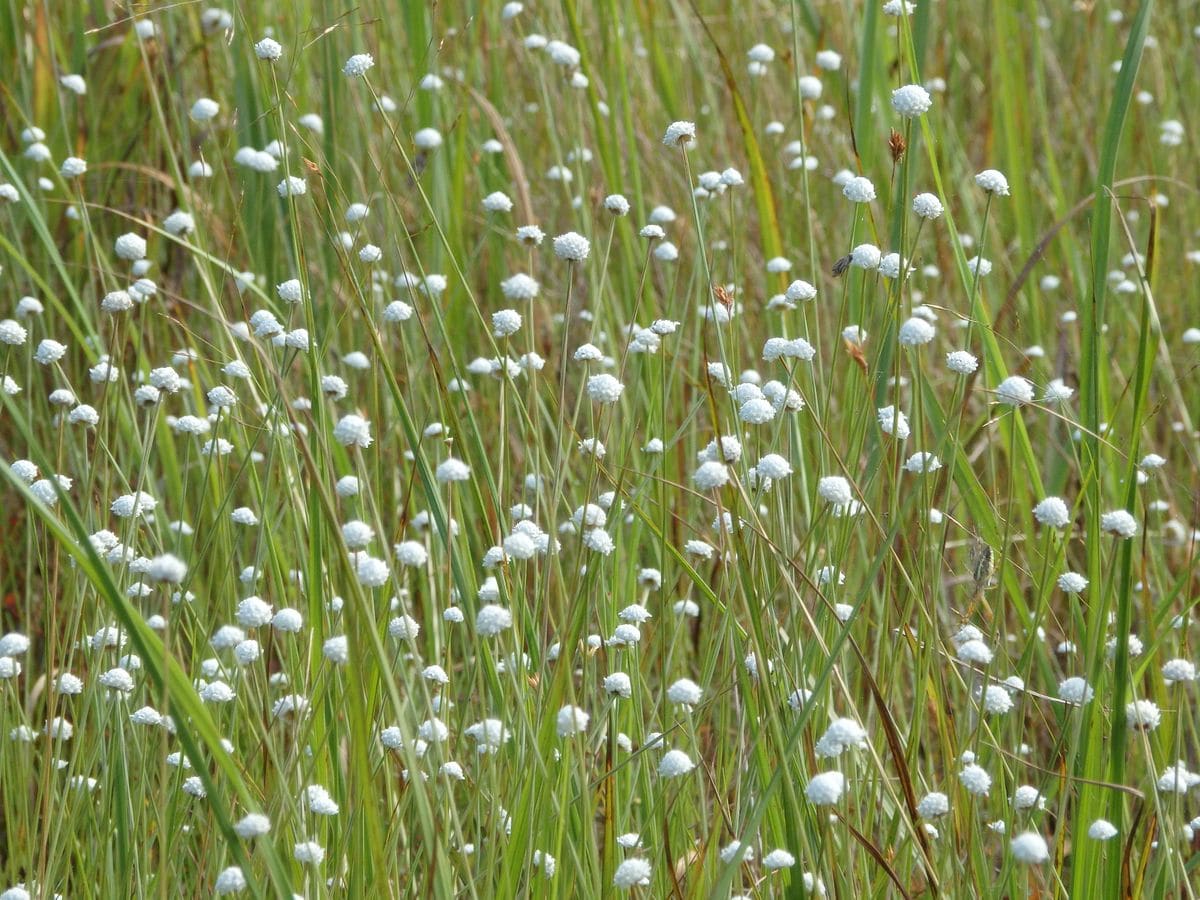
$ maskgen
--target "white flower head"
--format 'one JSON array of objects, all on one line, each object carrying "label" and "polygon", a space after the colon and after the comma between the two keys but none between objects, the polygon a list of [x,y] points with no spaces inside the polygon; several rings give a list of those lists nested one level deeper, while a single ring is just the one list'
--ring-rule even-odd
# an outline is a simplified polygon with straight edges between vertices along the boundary
[{"label": "white flower head", "polygon": [[375,63],[373,56],[367,53],[359,53],[351,56],[346,62],[343,67],[343,73],[348,77],[361,77],[365,75],[367,71],[373,67]]},{"label": "white flower head", "polygon": [[575,232],[568,232],[554,238],[553,244],[556,256],[570,262],[580,262],[587,259],[590,252],[590,242],[583,236]]},{"label": "white flower head", "polygon": [[1010,192],[1006,177],[999,171],[992,169],[986,169],[975,176],[976,184],[987,193],[1002,196],[1009,196]]},{"label": "white flower head", "polygon": [[892,93],[891,101],[893,109],[903,117],[912,118],[922,115],[932,107],[932,100],[927,90],[919,85],[911,84],[895,89]]},{"label": "white flower head", "polygon": [[687,121],[675,121],[668,126],[662,141],[665,146],[687,148],[694,144],[696,139],[696,128],[695,123]]}]

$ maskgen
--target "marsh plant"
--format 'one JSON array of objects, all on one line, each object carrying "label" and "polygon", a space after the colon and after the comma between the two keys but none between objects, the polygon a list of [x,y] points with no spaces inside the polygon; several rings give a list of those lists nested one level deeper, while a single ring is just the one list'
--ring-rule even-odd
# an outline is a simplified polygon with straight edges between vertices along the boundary
[{"label": "marsh plant", "polygon": [[1195,148],[1199,22],[1191,6],[1152,18],[1152,4],[1013,2],[373,2],[138,3],[10,0],[0,18],[0,522],[0,898],[243,896],[361,897],[1194,896],[1200,864],[1200,739],[1195,691],[1200,219]]}]

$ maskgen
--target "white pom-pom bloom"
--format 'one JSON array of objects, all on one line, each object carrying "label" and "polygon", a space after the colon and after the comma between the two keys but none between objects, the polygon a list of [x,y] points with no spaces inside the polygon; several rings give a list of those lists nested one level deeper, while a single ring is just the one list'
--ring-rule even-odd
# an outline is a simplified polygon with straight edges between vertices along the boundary
[{"label": "white pom-pom bloom", "polygon": [[845,506],[851,503],[853,499],[852,489],[848,480],[841,476],[827,476],[820,478],[818,484],[818,493],[819,497],[829,503],[841,506]]},{"label": "white pom-pom bloom", "polygon": [[240,867],[232,866],[220,871],[214,884],[214,892],[219,895],[239,893],[245,890],[247,886],[247,881]]},{"label": "white pom-pom bloom", "polygon": [[999,685],[990,685],[984,690],[983,699],[983,705],[986,712],[995,715],[1002,715],[1011,711],[1014,705],[1011,695],[1007,689]]},{"label": "white pom-pom bloom", "polygon": [[1127,726],[1132,730],[1149,732],[1157,728],[1161,721],[1161,713],[1157,705],[1151,701],[1142,699],[1134,701],[1126,705],[1125,712]]},{"label": "white pom-pom bloom", "polygon": [[342,446],[354,446],[362,448],[366,448],[370,446],[373,440],[370,432],[370,423],[359,415],[349,414],[342,417],[334,427],[333,436]]},{"label": "white pom-pom bloom", "polygon": [[470,476],[470,468],[463,462],[451,456],[438,465],[435,474],[438,481],[442,483],[449,483],[467,481]]},{"label": "white pom-pom bloom", "polygon": [[968,763],[959,774],[959,779],[963,786],[969,793],[979,796],[985,796],[990,789],[992,781],[991,776],[983,768],[976,764]]},{"label": "white pom-pom bloom", "polygon": [[923,818],[934,818],[944,815],[949,812],[950,807],[949,800],[946,794],[939,792],[929,792],[917,805],[917,813]]},{"label": "white pom-pom bloom", "polygon": [[1116,827],[1106,820],[1102,819],[1096,819],[1089,827],[1087,833],[1088,837],[1094,840],[1103,841],[1109,840],[1118,834]]},{"label": "white pom-pom bloom", "polygon": [[873,201],[876,196],[874,185],[869,179],[863,176],[854,176],[847,180],[843,188],[843,196],[855,203],[867,203]]},{"label": "white pom-pom bloom", "polygon": [[614,376],[607,374],[597,374],[589,377],[587,383],[587,393],[594,402],[606,404],[612,404],[617,402],[621,396],[625,386]]},{"label": "white pom-pom bloom", "polygon": [[257,813],[250,813],[237,822],[234,827],[235,832],[241,839],[248,840],[266,834],[270,831],[270,821],[267,816]]},{"label": "white pom-pom bloom", "polygon": [[898,410],[892,405],[878,410],[877,415],[881,430],[899,440],[906,440],[910,434],[910,428],[907,418],[904,413]]},{"label": "white pom-pom bloom", "polygon": [[537,281],[527,274],[519,273],[508,278],[501,282],[501,290],[507,299],[521,301],[530,301],[536,298],[539,292],[539,285]]},{"label": "white pom-pom bloom", "polygon": [[145,239],[135,233],[124,233],[116,239],[114,247],[116,254],[121,259],[135,262],[145,258],[147,247]]},{"label": "white pom-pom bloom", "polygon": [[826,49],[818,52],[815,57],[817,67],[827,71],[837,71],[841,66],[843,56],[835,51]]},{"label": "white pom-pom bloom", "polygon": [[788,287],[785,293],[786,300],[794,303],[796,302],[812,300],[817,296],[817,291],[815,287],[806,281],[802,280],[795,280]]},{"label": "white pom-pom bloom", "polygon": [[1003,380],[996,390],[997,401],[1010,406],[1018,406],[1030,403],[1034,400],[1034,391],[1032,383],[1027,379],[1021,376],[1011,376]]},{"label": "white pom-pom bloom", "polygon": [[920,218],[932,220],[941,217],[944,211],[943,205],[938,197],[931,193],[922,193],[915,196],[912,205],[913,212]]},{"label": "white pom-pom bloom", "polygon": [[277,191],[280,197],[299,196],[304,196],[307,192],[307,184],[304,179],[296,176],[288,176],[277,185]]},{"label": "white pom-pom bloom", "polygon": [[84,96],[87,92],[87,85],[85,79],[81,76],[77,74],[68,74],[60,78],[60,84],[66,89],[79,96]]},{"label": "white pom-pom bloom", "polygon": [[702,689],[694,682],[688,679],[679,679],[670,686],[667,691],[667,697],[670,702],[687,706],[693,706],[700,702],[703,693]]},{"label": "white pom-pom bloom", "polygon": [[493,335],[498,338],[508,337],[516,333],[522,327],[522,317],[516,310],[507,309],[498,311],[492,314]]},{"label": "white pom-pom bloom", "polygon": [[868,243],[855,246],[851,252],[851,266],[870,271],[878,269],[882,261],[882,252],[877,246]]},{"label": "white pom-pom bloom", "polygon": [[718,489],[728,483],[730,477],[728,469],[724,464],[716,461],[710,461],[702,464],[693,474],[693,480],[698,489],[705,491]]},{"label": "white pom-pom bloom", "polygon": [[589,714],[578,707],[569,705],[561,708],[556,717],[556,731],[559,737],[567,737],[577,733],[586,731],[590,720]]},{"label": "white pom-pom bloom", "polygon": [[963,661],[985,666],[990,663],[993,657],[991,649],[981,639],[972,639],[964,642],[956,648],[957,657]]},{"label": "white pom-pom bloom", "polygon": [[788,339],[784,338],[769,338],[764,345],[763,359],[767,361],[782,358],[793,358],[805,361],[811,361],[815,356],[816,350],[808,341],[803,338]]},{"label": "white pom-pom bloom", "polygon": [[623,861],[616,869],[613,879],[613,884],[617,889],[628,890],[636,886],[646,885],[650,884],[652,868],[650,862],[641,858],[632,858]]},{"label": "white pom-pom bloom", "polygon": [[513,207],[513,201],[507,195],[500,191],[496,191],[488,195],[483,199],[482,204],[485,211],[490,212],[510,212]]},{"label": "white pom-pom bloom", "polygon": [[795,864],[795,857],[789,852],[781,848],[777,848],[769,852],[762,860],[762,864],[765,869],[774,871],[780,869],[789,868]]},{"label": "white pom-pom bloom", "polygon": [[918,451],[908,458],[903,466],[905,470],[914,474],[928,474],[943,468],[940,460],[934,453],[927,451]]},{"label": "white pom-pom bloom", "polygon": [[590,242],[583,236],[575,232],[568,232],[554,238],[553,244],[555,254],[560,258],[572,262],[577,262],[586,260],[590,252]]},{"label": "white pom-pom bloom", "polygon": [[1046,862],[1050,856],[1047,842],[1041,835],[1034,832],[1023,832],[1012,839],[1011,846],[1013,857],[1019,862],[1027,864],[1040,864]]},{"label": "white pom-pom bloom", "polygon": [[845,789],[845,779],[842,773],[838,771],[833,771],[818,774],[811,779],[805,789],[806,796],[810,802],[816,805],[834,805],[838,803]]},{"label": "white pom-pom bloom", "polygon": [[604,208],[613,214],[619,216],[624,216],[628,214],[631,208],[628,200],[622,194],[612,194],[605,197],[604,202]]},{"label": "white pom-pom bloom", "polygon": [[1059,698],[1070,704],[1079,705],[1087,703],[1094,697],[1094,690],[1082,677],[1072,677],[1066,679],[1059,684]]},{"label": "white pom-pom bloom", "polygon": [[777,454],[767,454],[760,459],[755,468],[760,477],[777,480],[791,475],[793,470],[786,458]]},{"label": "white pom-pom bloom", "polygon": [[999,171],[992,169],[986,169],[975,176],[976,184],[987,193],[1002,196],[1008,196],[1010,192],[1006,177]]},{"label": "white pom-pom bloom", "polygon": [[693,122],[685,121],[675,121],[668,126],[663,138],[663,144],[669,147],[681,147],[686,148],[695,143],[696,137],[696,127]]},{"label": "white pom-pom bloom", "polygon": [[809,100],[816,100],[820,98],[823,92],[823,85],[820,79],[811,75],[806,75],[801,77],[797,81],[797,89],[802,99]]},{"label": "white pom-pom bloom", "polygon": [[352,55],[343,66],[343,73],[348,77],[361,77],[365,75],[368,70],[374,66],[375,62],[371,54],[363,53]]},{"label": "white pom-pom bloom", "polygon": [[671,778],[680,777],[692,771],[696,766],[684,751],[678,750],[671,750],[666,753],[660,762],[658,769],[659,775],[665,778]]},{"label": "white pom-pom bloom", "polygon": [[269,61],[275,61],[281,58],[283,48],[279,43],[271,38],[267,37],[260,40],[254,46],[254,50],[258,59]]},{"label": "white pom-pom bloom", "polygon": [[935,338],[935,327],[924,319],[917,317],[913,317],[906,320],[900,327],[898,337],[900,344],[906,346],[917,346],[929,343]]},{"label": "white pom-pom bloom", "polygon": [[1165,684],[1169,685],[1194,681],[1196,677],[1196,667],[1190,660],[1175,658],[1164,663],[1161,670]]},{"label": "white pom-pom bloom", "polygon": [[1101,529],[1125,539],[1133,538],[1138,533],[1138,525],[1136,519],[1126,510],[1117,510],[1104,513],[1101,518]]},{"label": "white pom-pom bloom", "polygon": [[911,84],[896,89],[892,92],[891,103],[894,110],[902,116],[909,118],[917,117],[927,112],[932,107],[932,100],[927,90],[919,85]]},{"label": "white pom-pom bloom", "polygon": [[775,407],[767,400],[763,398],[753,398],[740,405],[738,413],[739,419],[748,424],[761,425],[771,421],[775,418],[776,412]]},{"label": "white pom-pom bloom", "polygon": [[866,745],[866,732],[859,723],[852,719],[846,718],[840,718],[833,721],[822,736],[817,742],[814,749],[817,756],[827,758],[836,757],[846,750]]},{"label": "white pom-pom bloom", "polygon": [[1066,572],[1059,576],[1057,580],[1057,584],[1060,589],[1067,593],[1077,594],[1083,591],[1088,585],[1088,579],[1079,573],[1071,572]]},{"label": "white pom-pom bloom", "polygon": [[191,118],[197,122],[203,122],[208,121],[216,117],[219,113],[220,106],[210,98],[199,98],[193,105],[190,112]]},{"label": "white pom-pom bloom", "polygon": [[628,675],[624,673],[618,672],[606,676],[603,681],[603,687],[606,693],[617,697],[626,698],[630,698],[632,690],[631,681]]},{"label": "white pom-pom bloom", "polygon": [[[60,167],[60,175],[65,179],[69,179],[79,177],[87,172],[87,163],[84,159],[72,156],[65,159]],[[29,150],[27,150],[25,155],[29,155]]]},{"label": "white pom-pom bloom", "polygon": [[494,604],[489,604],[480,608],[476,617],[476,632],[482,636],[494,636],[511,627],[512,623],[512,615],[509,610]]},{"label": "white pom-pom bloom", "polygon": [[187,572],[187,565],[179,558],[171,554],[164,554],[151,559],[146,569],[147,577],[153,581],[177,584],[182,582]]},{"label": "white pom-pom bloom", "polygon": [[752,861],[755,857],[755,852],[753,847],[737,840],[733,840],[719,851],[719,856],[722,862],[730,863],[738,859],[745,861]]},{"label": "white pom-pom bloom", "polygon": [[972,374],[978,367],[978,361],[976,357],[968,351],[962,350],[959,350],[948,353],[946,359],[947,367],[952,371],[958,374],[965,375]]},{"label": "white pom-pom bloom", "polygon": [[1036,505],[1033,510],[1034,517],[1040,524],[1055,528],[1062,528],[1070,523],[1070,512],[1065,501],[1058,497],[1047,497]]}]

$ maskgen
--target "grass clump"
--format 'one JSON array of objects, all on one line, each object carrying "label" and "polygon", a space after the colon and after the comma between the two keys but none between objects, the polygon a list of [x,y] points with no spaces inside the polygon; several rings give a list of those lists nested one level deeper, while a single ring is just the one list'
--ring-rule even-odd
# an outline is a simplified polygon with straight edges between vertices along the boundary
[{"label": "grass clump", "polygon": [[12,3],[0,26],[6,120],[0,131],[0,455],[6,524],[0,549],[0,898],[205,895],[322,896],[1022,896],[1192,895],[1200,759],[1194,687],[1196,496],[1196,192],[1188,126],[1196,38],[1178,18],[1037,3],[699,4],[364,4],[350,11],[304,0],[239,6]]}]

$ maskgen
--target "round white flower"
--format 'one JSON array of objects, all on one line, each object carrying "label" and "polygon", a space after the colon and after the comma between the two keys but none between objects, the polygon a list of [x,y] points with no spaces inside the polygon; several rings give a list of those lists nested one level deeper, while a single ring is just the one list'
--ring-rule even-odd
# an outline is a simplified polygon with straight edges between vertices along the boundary
[{"label": "round white flower", "polygon": [[1019,862],[1027,864],[1040,864],[1045,862],[1050,858],[1049,849],[1046,841],[1041,835],[1034,832],[1024,832],[1013,838],[1011,844],[1011,848],[1014,858]]},{"label": "round white flower", "polygon": [[808,800],[816,805],[834,805],[838,803],[845,789],[845,779],[842,773],[837,771],[833,771],[818,774],[811,779],[806,787],[805,793]]},{"label": "round white flower", "polygon": [[1138,523],[1132,514],[1124,510],[1117,510],[1104,513],[1101,517],[1101,530],[1112,533],[1122,538],[1127,539],[1133,538],[1138,532]]},{"label": "round white flower", "polygon": [[1101,841],[1107,841],[1118,834],[1118,830],[1109,821],[1102,819],[1097,819],[1089,826],[1087,834],[1090,839]]},{"label": "round white flower", "polygon": [[855,203],[867,203],[873,201],[876,196],[874,185],[869,179],[863,176],[852,176],[843,186],[843,196]]},{"label": "round white flower", "polygon": [[590,252],[590,242],[583,236],[575,232],[568,232],[554,238],[553,245],[556,256],[567,261],[576,262],[586,260]]},{"label": "round white flower", "polygon": [[932,220],[941,217],[944,211],[943,205],[938,197],[931,193],[922,193],[915,196],[912,205],[913,212],[920,218]]},{"label": "round white flower", "polygon": [[590,715],[579,707],[567,705],[560,709],[556,718],[556,730],[559,737],[568,737],[574,734],[586,731],[590,720]]},{"label": "round white flower", "polygon": [[929,792],[917,805],[917,813],[923,818],[934,818],[944,815],[949,812],[950,807],[949,800],[946,794],[938,792]]},{"label": "round white flower", "polygon": [[683,121],[677,121],[670,124],[663,137],[663,144],[669,147],[681,147],[686,148],[695,143],[696,137],[696,127],[693,122]]},{"label": "round white flower", "polygon": [[1082,677],[1070,677],[1060,683],[1058,692],[1060,699],[1070,704],[1079,705],[1089,702],[1094,696],[1094,690]]},{"label": "round white flower", "polygon": [[650,884],[652,868],[650,862],[641,858],[631,858],[623,861],[616,869],[613,879],[613,884],[617,889],[628,890],[636,886]]},{"label": "round white flower", "polygon": [[353,446],[363,448],[369,447],[373,440],[370,431],[370,423],[362,417],[354,414],[349,414],[342,417],[334,427],[333,436],[342,446]]},{"label": "round white flower", "polygon": [[827,476],[820,478],[818,484],[818,493],[819,497],[829,503],[839,506],[846,506],[852,502],[853,498],[852,488],[848,480],[841,476]]},{"label": "round white flower", "polygon": [[927,90],[919,85],[911,84],[895,89],[892,93],[891,101],[893,109],[902,116],[909,118],[917,117],[927,112],[932,107],[932,100]]},{"label": "round white flower", "polygon": [[197,122],[203,122],[208,121],[216,117],[219,113],[220,106],[210,98],[199,98],[193,105],[190,112],[191,118]]},{"label": "round white flower", "polygon": [[476,632],[482,636],[494,636],[511,627],[512,623],[512,615],[509,610],[497,605],[489,604],[480,608],[476,617]]},{"label": "round white flower", "polygon": [[910,317],[900,327],[898,335],[900,344],[906,346],[917,346],[929,343],[935,338],[935,327],[924,319],[917,317]]},{"label": "round white flower", "polygon": [[1065,501],[1058,497],[1047,497],[1036,505],[1033,510],[1034,517],[1040,524],[1055,528],[1062,528],[1070,523],[1070,512]]},{"label": "round white flower", "polygon": [[795,863],[795,857],[789,852],[781,848],[776,848],[763,857],[762,864],[765,869],[772,871],[792,867]]},{"label": "round white flower", "polygon": [[258,59],[269,61],[277,61],[282,55],[283,48],[278,42],[271,38],[266,37],[258,41],[254,46],[254,50]]},{"label": "round white flower", "polygon": [[947,366],[950,370],[958,374],[964,375],[968,375],[974,372],[978,367],[978,360],[974,355],[964,350],[957,350],[949,353],[946,358]]},{"label": "round white flower", "polygon": [[343,73],[348,77],[361,77],[365,75],[368,70],[374,66],[375,62],[371,54],[363,53],[352,55],[343,66]]},{"label": "round white flower", "polygon": [[607,374],[597,374],[589,377],[587,383],[587,393],[594,402],[606,404],[612,404],[617,402],[623,393],[624,385],[614,376]]},{"label": "round white flower", "polygon": [[1006,177],[999,171],[992,169],[986,169],[975,176],[976,184],[986,192],[992,194],[996,194],[1000,196],[1008,196],[1010,192]]},{"label": "round white flower", "polygon": [[673,778],[685,775],[695,769],[695,764],[686,753],[680,750],[670,750],[661,759],[658,769],[659,775],[665,778]]},{"label": "round white flower", "polygon": [[1021,376],[1011,376],[1003,380],[996,390],[996,396],[998,402],[1015,407],[1032,402],[1034,398],[1033,384]]}]

